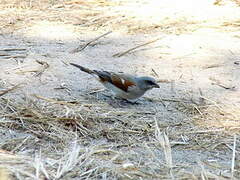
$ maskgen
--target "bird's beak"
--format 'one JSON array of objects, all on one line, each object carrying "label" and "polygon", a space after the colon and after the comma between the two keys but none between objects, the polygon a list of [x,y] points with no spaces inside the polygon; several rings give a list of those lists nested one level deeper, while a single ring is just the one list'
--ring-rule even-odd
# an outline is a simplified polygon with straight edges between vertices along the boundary
[{"label": "bird's beak", "polygon": [[161,87],[157,84],[153,85],[153,88],[159,88]]}]

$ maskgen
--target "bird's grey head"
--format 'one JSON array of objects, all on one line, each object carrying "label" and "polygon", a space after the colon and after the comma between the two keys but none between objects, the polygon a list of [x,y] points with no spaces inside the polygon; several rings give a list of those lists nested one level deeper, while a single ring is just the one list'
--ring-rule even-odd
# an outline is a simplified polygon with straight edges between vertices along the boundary
[{"label": "bird's grey head", "polygon": [[149,90],[153,88],[160,88],[155,79],[151,77],[143,76],[145,77],[138,77],[138,81],[140,89]]}]

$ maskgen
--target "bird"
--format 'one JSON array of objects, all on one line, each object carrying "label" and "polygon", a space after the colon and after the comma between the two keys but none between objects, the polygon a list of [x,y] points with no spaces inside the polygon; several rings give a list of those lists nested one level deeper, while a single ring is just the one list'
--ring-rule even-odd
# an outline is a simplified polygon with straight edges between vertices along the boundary
[{"label": "bird", "polygon": [[151,77],[146,76],[138,77],[133,75],[122,73],[117,73],[106,71],[91,70],[80,65],[74,63],[70,63],[70,65],[71,65],[78,68],[82,71],[92,75],[96,77],[99,82],[103,84],[106,88],[112,91],[116,97],[126,100],[133,103],[135,102],[149,90],[153,89],[154,88],[160,88],[155,79]]}]

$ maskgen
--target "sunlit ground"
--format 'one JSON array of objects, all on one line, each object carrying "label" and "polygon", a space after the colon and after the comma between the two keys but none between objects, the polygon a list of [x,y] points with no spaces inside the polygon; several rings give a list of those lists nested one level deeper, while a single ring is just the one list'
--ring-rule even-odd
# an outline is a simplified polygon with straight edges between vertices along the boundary
[{"label": "sunlit ground", "polygon": [[[11,58],[0,60],[0,66],[4,69],[0,73],[1,90],[18,83],[25,84],[7,97],[15,99],[7,101],[10,111],[5,105],[7,99],[2,99],[0,113],[7,121],[0,124],[7,131],[12,128],[10,134],[18,131],[29,132],[31,137],[16,139],[12,136],[0,148],[11,149],[14,145],[14,152],[35,157],[23,164],[28,176],[37,179],[41,173],[51,177],[72,176],[69,172],[76,171],[76,176],[104,178],[115,175],[120,178],[165,179],[172,179],[170,169],[175,177],[184,177],[188,179],[225,177],[230,178],[240,172],[237,166],[230,166],[233,152],[232,144],[234,140],[232,134],[240,134],[240,86],[239,57],[240,53],[239,28],[240,7],[233,1],[223,1],[218,5],[214,5],[215,1],[207,0],[196,1],[188,0],[105,1],[107,0],[95,1],[77,0],[75,1],[39,1],[15,2],[6,1],[1,4],[0,21],[2,40],[0,44],[2,48],[21,48],[25,58],[18,60],[9,52]],[[160,90],[151,91],[140,101],[140,105],[127,108],[117,108],[106,102],[107,96],[102,95],[101,86],[89,76],[68,66],[71,61],[92,68],[114,71],[121,71],[154,76],[157,80],[169,82],[160,84]],[[113,32],[89,45],[82,51],[72,54],[72,50],[109,31]],[[171,147],[162,146],[158,139],[162,134],[156,130],[159,122],[160,130],[168,134]],[[138,48],[118,58],[112,56],[157,38],[160,40]],[[163,151],[172,152],[173,156],[174,168],[166,167]],[[43,70],[37,60],[49,63],[49,67],[37,76],[35,71]],[[24,97],[24,106],[16,100],[19,94]],[[22,173],[17,166],[7,166],[14,172]],[[39,157],[35,147],[42,143]],[[33,162],[35,166],[29,171],[29,161]],[[38,94],[39,99],[34,99],[32,94]],[[207,162],[201,166],[200,161]],[[210,156],[212,152],[218,156]],[[49,158],[49,152],[53,157]],[[6,55],[1,54],[0,58]]]},{"label": "sunlit ground", "polygon": [[[214,5],[215,1],[207,0],[198,1],[186,0],[165,0],[161,1],[155,0],[149,0],[139,2],[127,1],[117,2],[112,6],[105,1],[91,1],[91,8],[89,8],[89,4],[78,1],[63,2],[55,9],[48,8],[41,14],[38,10],[44,2],[39,2],[37,7],[31,9],[28,3],[18,7],[10,3],[6,7],[0,14],[4,18],[6,22],[2,22],[6,28],[16,28],[13,33],[22,35],[26,38],[32,38],[44,40],[48,40],[77,41],[79,36],[84,39],[92,39],[99,34],[106,31],[113,31],[111,38],[128,37],[139,33],[144,33],[144,36],[137,43],[153,39],[158,37],[160,40],[150,45],[151,50],[140,52],[142,56],[151,59],[144,64],[148,66],[154,66],[154,63],[158,63],[159,59],[166,59],[169,66],[175,67],[175,71],[179,73],[180,81],[189,81],[188,78],[196,80],[195,84],[203,89],[209,96],[207,87],[212,83],[213,84],[220,80],[228,87],[233,87],[238,78],[239,73],[236,68],[231,68],[227,66],[229,60],[235,59],[235,54],[239,52],[239,39],[233,38],[238,36],[240,11],[238,6],[232,1],[222,1],[222,5]],[[230,99],[234,102],[238,102],[239,88],[237,87],[232,91],[221,92],[219,97],[226,100]],[[203,68],[221,66],[217,72],[203,73]],[[162,75],[170,73],[168,69],[156,70]],[[9,9],[10,15],[6,16]],[[72,8],[76,4],[78,8]],[[185,75],[181,68],[185,69]],[[155,33],[158,36],[150,35]],[[10,9],[12,5],[15,9]],[[173,79],[177,77],[169,77]],[[65,9],[61,11],[64,6]],[[210,95],[214,94],[212,91]]]},{"label": "sunlit ground", "polygon": [[[46,11],[45,19],[43,19],[39,16],[40,20],[34,16],[34,18],[28,22],[26,27],[31,35],[32,37],[32,32],[37,37],[50,38],[48,39],[59,37],[66,37],[75,36],[74,32],[76,27],[71,24],[71,19],[73,23],[79,20],[79,24],[84,23],[98,26],[98,21],[108,26],[104,28],[114,28],[114,31],[121,31],[125,29],[137,31],[148,27],[149,26],[160,26],[167,32],[172,32],[168,30],[169,27],[172,31],[175,29],[177,33],[182,31],[181,29],[187,28],[188,25],[192,31],[200,27],[205,28],[212,28],[223,25],[226,22],[238,20],[239,14],[239,9],[234,2],[223,2],[226,4],[222,6],[213,5],[215,1],[209,0],[196,1],[186,0],[179,1],[177,0],[165,0],[161,1],[155,0],[150,0],[148,1],[142,1],[138,3],[124,0],[122,4],[114,6],[103,6],[104,11],[100,10],[100,7],[95,7],[91,9],[84,4],[80,4],[80,9],[75,9],[71,11],[74,13],[69,19],[69,11],[72,7],[67,3],[63,6],[67,7],[67,11],[61,11],[62,16],[57,16],[56,12]],[[54,20],[48,21],[53,15],[63,20],[61,23],[58,21],[54,22]],[[26,9],[16,9],[16,13],[20,16]],[[97,12],[95,13],[83,13],[87,10]],[[64,14],[65,18],[66,22],[64,22]],[[98,15],[95,18],[94,14]],[[148,30],[152,31],[154,28]],[[128,25],[132,22],[131,26]],[[171,26],[176,26],[175,28]]]},{"label": "sunlit ground", "polygon": [[63,23],[52,22],[46,21],[38,21],[40,22],[35,22],[28,30],[26,34],[26,37],[36,37],[44,39],[53,40],[68,40],[76,38],[75,36],[74,29],[71,25],[67,25]]},{"label": "sunlit ground", "polygon": [[[55,11],[48,8],[42,16],[37,9],[44,2],[39,2],[39,6],[33,10],[26,8],[31,5],[25,3],[21,8],[14,6],[16,10],[6,9],[0,13],[4,17],[8,10],[12,13],[6,19],[8,24],[7,27],[11,24],[17,28],[13,33],[21,34],[27,38],[47,40],[66,41],[78,40],[79,36],[84,39],[93,39],[94,36],[107,30],[113,31],[111,37],[116,39],[124,36],[135,35],[138,33],[144,33],[145,37],[137,43],[158,37],[160,40],[151,45],[154,48],[144,51],[140,54],[152,60],[144,62],[148,66],[152,66],[159,61],[159,57],[167,60],[169,65],[173,67],[176,66],[175,71],[179,73],[180,81],[189,81],[188,78],[196,79],[196,86],[202,87],[203,90],[211,84],[220,79],[227,86],[232,87],[239,74],[236,69],[223,68],[229,59],[234,59],[234,52],[238,53],[239,46],[238,39],[231,39],[238,35],[238,25],[240,14],[239,8],[236,3],[223,1],[221,5],[214,5],[215,1],[205,0],[200,1],[182,0],[165,0],[163,1],[153,0],[137,2],[127,1],[117,2],[112,6],[106,1],[91,1],[91,9],[87,3],[70,1],[55,7],[61,7]],[[234,102],[238,101],[237,95],[239,92],[237,86],[234,92],[221,92],[220,97],[226,100],[230,99]],[[199,68],[215,67],[221,66],[217,73],[202,73]],[[161,75],[168,74],[170,69],[157,70]],[[185,69],[186,73],[182,75],[181,68]],[[74,5],[79,5],[78,8],[70,9]],[[28,13],[28,17],[24,17],[24,13]],[[63,6],[66,10],[60,11]],[[157,34],[156,37],[150,34]],[[59,18],[54,21],[54,17]],[[26,23],[23,19],[27,19]],[[84,31],[88,31],[87,35]],[[206,121],[206,125],[210,124]]]}]

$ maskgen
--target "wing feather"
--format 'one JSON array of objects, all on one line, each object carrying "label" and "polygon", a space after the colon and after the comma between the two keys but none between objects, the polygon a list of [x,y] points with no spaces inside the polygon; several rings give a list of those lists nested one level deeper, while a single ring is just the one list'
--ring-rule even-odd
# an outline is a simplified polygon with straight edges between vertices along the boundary
[{"label": "wing feather", "polygon": [[101,82],[104,83],[106,83],[107,82],[112,84],[118,88],[126,92],[128,92],[129,88],[129,87],[136,86],[136,84],[131,81],[127,78],[123,76],[117,75],[119,74],[112,73],[105,71],[94,71],[99,77]]}]

